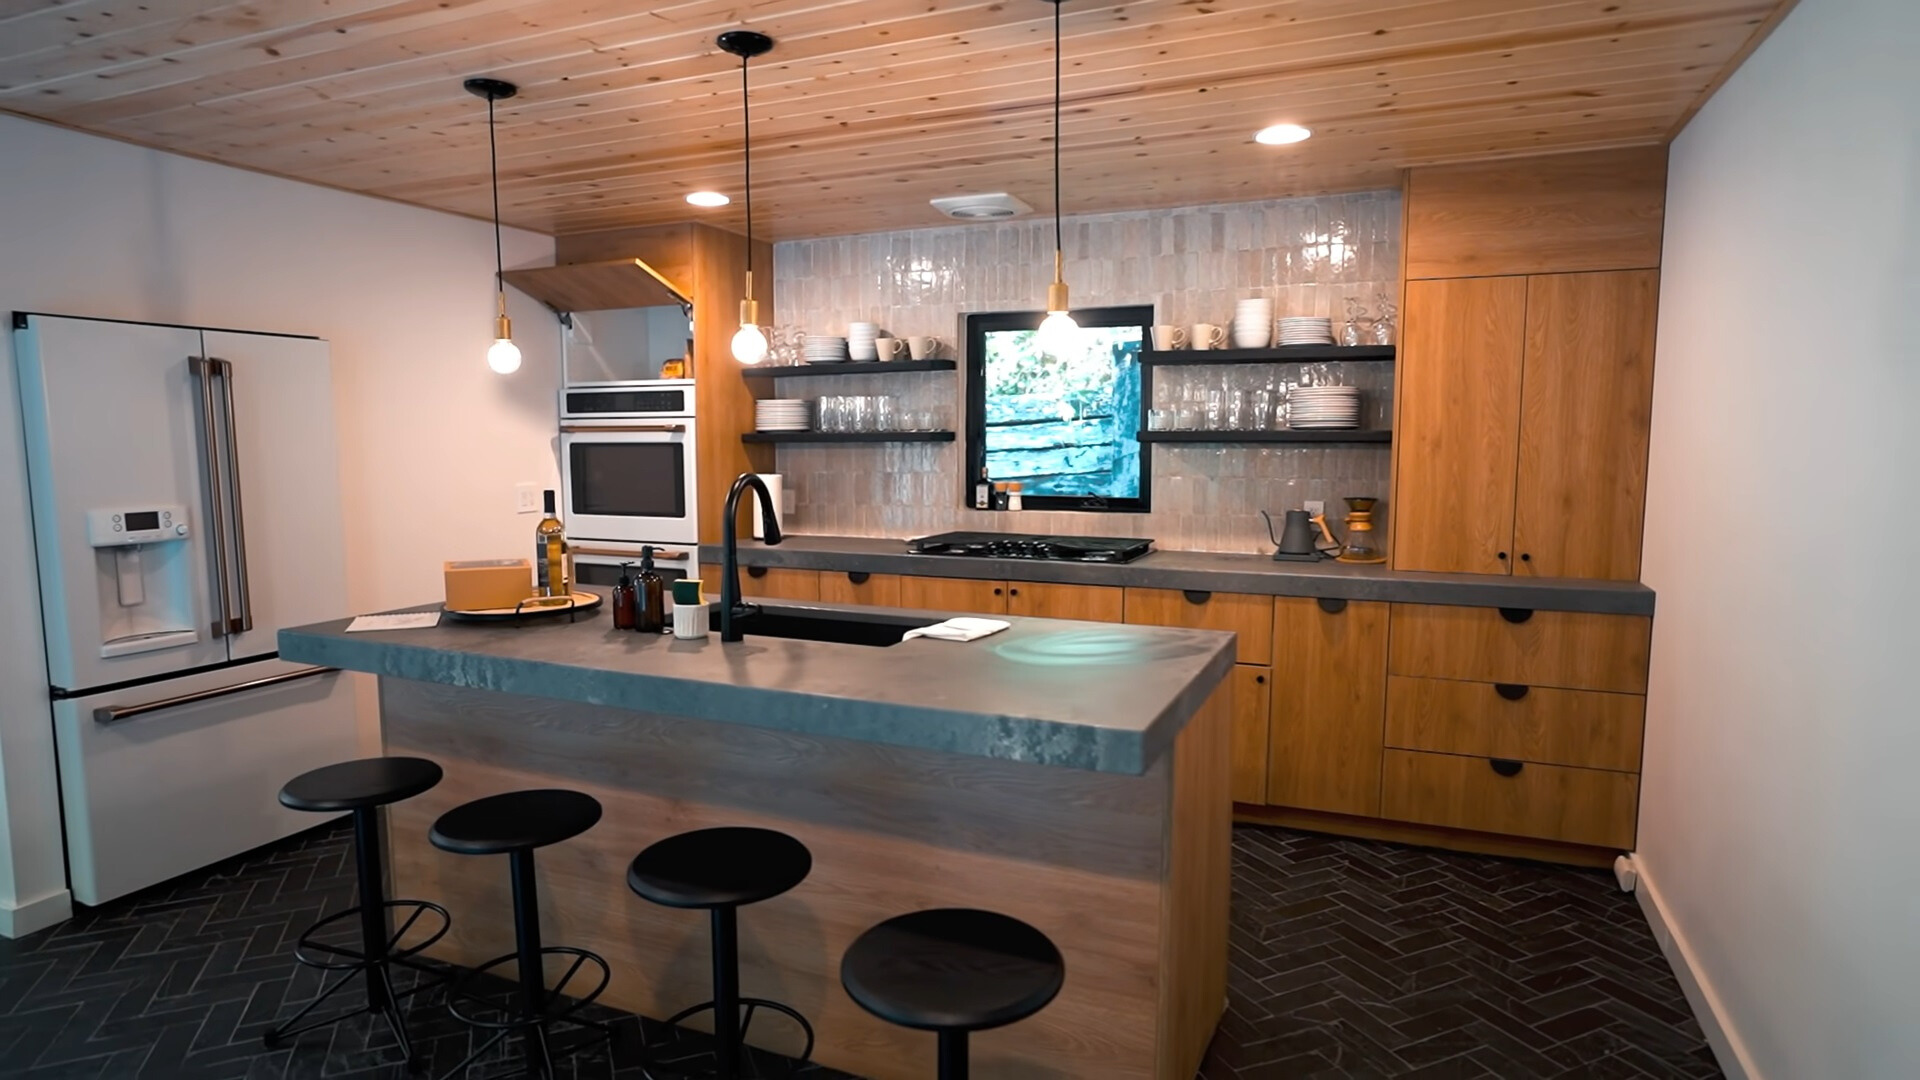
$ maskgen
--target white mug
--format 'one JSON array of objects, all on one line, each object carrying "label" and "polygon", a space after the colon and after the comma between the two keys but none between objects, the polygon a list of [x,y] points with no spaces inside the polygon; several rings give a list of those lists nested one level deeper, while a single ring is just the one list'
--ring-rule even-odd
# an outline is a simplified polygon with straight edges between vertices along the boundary
[{"label": "white mug", "polygon": [[1188,341],[1187,331],[1179,327],[1165,324],[1151,326],[1151,335],[1154,349],[1159,352],[1172,351],[1184,348]]},{"label": "white mug", "polygon": [[1191,338],[1192,348],[1196,350],[1209,350],[1221,348],[1226,342],[1227,334],[1225,329],[1214,324],[1194,324],[1191,329]]},{"label": "white mug", "polygon": [[879,361],[888,361],[900,358],[906,352],[907,346],[903,339],[888,337],[881,337],[874,342]]},{"label": "white mug", "polygon": [[677,639],[688,640],[699,640],[709,636],[709,620],[710,603],[676,605],[673,610],[672,623],[673,636]]},{"label": "white mug", "polygon": [[905,339],[910,357],[915,360],[931,359],[941,344],[938,339],[930,336],[912,336]]}]

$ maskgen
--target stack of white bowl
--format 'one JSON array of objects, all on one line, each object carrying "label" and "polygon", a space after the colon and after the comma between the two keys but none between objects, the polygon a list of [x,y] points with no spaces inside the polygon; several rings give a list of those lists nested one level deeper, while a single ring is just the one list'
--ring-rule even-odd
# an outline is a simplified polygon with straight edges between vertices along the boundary
[{"label": "stack of white bowl", "polygon": [[1273,300],[1265,298],[1242,299],[1237,302],[1230,330],[1230,342],[1235,348],[1252,349],[1269,347],[1272,343],[1274,325]]},{"label": "stack of white bowl", "polygon": [[855,322],[850,324],[848,336],[846,340],[851,359],[855,361],[874,361],[878,359],[876,343],[879,332],[877,324],[870,322]]},{"label": "stack of white bowl", "polygon": [[835,336],[808,334],[804,340],[803,354],[807,364],[843,362],[849,359],[847,338]]},{"label": "stack of white bowl", "polygon": [[809,430],[809,403],[804,399],[762,399],[755,402],[756,430],[763,432],[801,432]]},{"label": "stack of white bowl", "polygon": [[1342,386],[1303,386],[1294,388],[1289,394],[1289,426],[1298,429],[1353,429],[1359,427],[1360,395],[1358,388]]},{"label": "stack of white bowl", "polygon": [[1330,345],[1334,343],[1330,317],[1281,317],[1279,324],[1281,346],[1300,345]]}]

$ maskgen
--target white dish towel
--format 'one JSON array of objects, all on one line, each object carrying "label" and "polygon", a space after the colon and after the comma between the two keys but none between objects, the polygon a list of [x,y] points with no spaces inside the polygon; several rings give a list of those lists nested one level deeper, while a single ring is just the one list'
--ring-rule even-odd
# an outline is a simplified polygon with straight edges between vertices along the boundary
[{"label": "white dish towel", "polygon": [[966,642],[989,636],[1009,628],[1011,624],[1004,621],[979,618],[957,617],[940,623],[907,631],[902,640],[920,637],[942,640]]}]

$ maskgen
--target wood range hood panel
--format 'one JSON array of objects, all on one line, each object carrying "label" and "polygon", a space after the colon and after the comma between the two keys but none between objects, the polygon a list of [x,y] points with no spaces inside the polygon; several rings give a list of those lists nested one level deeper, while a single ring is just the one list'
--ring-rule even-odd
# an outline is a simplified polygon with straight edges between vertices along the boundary
[{"label": "wood range hood panel", "polygon": [[693,301],[689,292],[637,257],[506,271],[503,280],[559,313],[672,305],[689,306]]}]

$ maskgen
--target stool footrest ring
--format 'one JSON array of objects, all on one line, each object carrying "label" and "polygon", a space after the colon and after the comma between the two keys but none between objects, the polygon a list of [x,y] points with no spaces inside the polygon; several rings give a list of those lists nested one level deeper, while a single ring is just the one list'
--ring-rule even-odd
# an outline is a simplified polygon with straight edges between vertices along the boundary
[{"label": "stool footrest ring", "polygon": [[[573,1014],[594,1001],[603,993],[610,981],[610,969],[602,957],[583,949],[563,946],[551,946],[539,950],[542,957],[553,955],[572,956],[574,961],[557,983],[549,989],[539,1011],[530,1015],[524,1013],[517,982],[490,994],[475,991],[471,986],[493,969],[518,962],[518,953],[510,953],[491,959],[463,975],[448,989],[448,1010],[457,1019],[473,1027],[490,1030],[505,1031],[538,1026],[553,1022],[565,1022],[588,1027],[604,1027],[595,1022],[574,1018]],[[561,998],[579,970],[588,963],[599,969],[599,982],[590,991],[559,1010],[551,1009],[553,1002]],[[475,1002],[482,1009],[503,1014],[505,1019],[484,1019],[472,1012],[462,1012],[461,1001]]]},{"label": "stool footrest ring", "polygon": [[[798,1064],[809,1063],[815,1043],[815,1035],[810,1023],[801,1013],[789,1006],[772,1000],[750,997],[742,997],[737,1000],[744,1013],[738,1030],[743,1046],[756,1010],[765,1009],[787,1016],[800,1026],[805,1036],[805,1044],[801,1053],[791,1060]],[[647,1061],[642,1068],[642,1075],[649,1080],[666,1080],[694,1075]],[[711,1000],[684,1009],[663,1021],[666,1026],[677,1026],[690,1017],[715,1010],[717,1003]]]},{"label": "stool footrest ring", "polygon": [[[381,906],[389,912],[404,909],[413,910],[388,940],[385,961],[404,961],[420,953],[440,940],[450,929],[450,916],[444,908],[432,902],[402,899],[385,901]],[[312,924],[299,936],[294,954],[297,961],[303,965],[323,970],[343,970],[362,969],[376,962],[357,949],[333,945],[316,940],[317,936],[342,921],[359,918],[362,908],[357,906],[335,913]],[[429,914],[438,918],[439,926],[428,938],[402,949],[397,945],[423,916]]]}]

